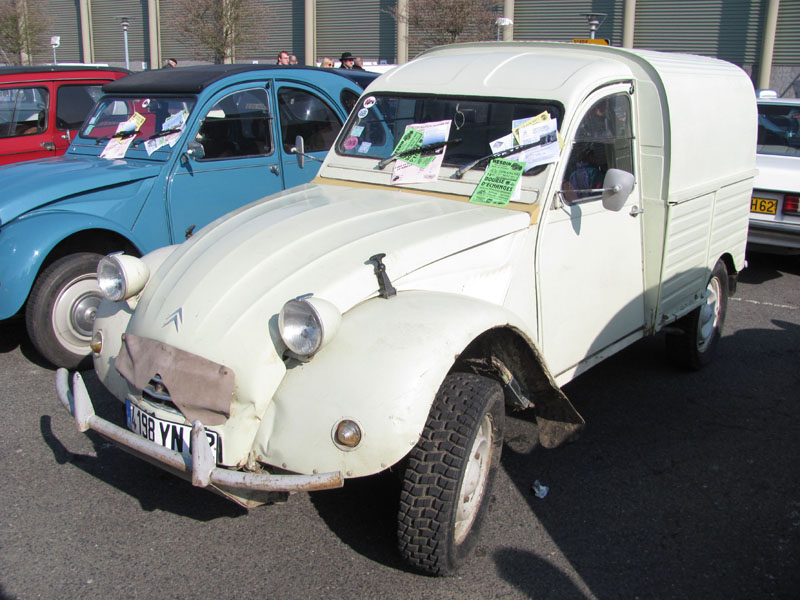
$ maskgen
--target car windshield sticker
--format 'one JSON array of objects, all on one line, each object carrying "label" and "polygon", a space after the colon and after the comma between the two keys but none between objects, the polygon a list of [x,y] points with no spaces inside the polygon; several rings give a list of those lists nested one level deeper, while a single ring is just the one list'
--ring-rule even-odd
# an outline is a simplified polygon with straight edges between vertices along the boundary
[{"label": "car windshield sticker", "polygon": [[344,145],[343,143],[345,149],[350,150],[354,149],[358,144],[358,138],[354,136],[351,136],[346,139],[345,138]]},{"label": "car windshield sticker", "polygon": [[188,117],[188,112],[184,109],[172,115],[166,119],[162,126],[162,131],[165,131],[177,129],[178,131],[152,139],[145,140],[144,146],[147,152],[148,156],[160,148],[166,145],[173,147],[181,137],[183,128]]},{"label": "car windshield sticker", "polygon": [[[433,181],[437,179],[444,156],[446,145],[436,150],[433,156],[423,156],[419,153],[413,153],[399,157],[395,162],[391,178],[391,184],[419,183]],[[411,124],[407,126],[405,131],[392,154],[423,147],[427,145],[448,141],[452,120],[448,120]]]},{"label": "car windshield sticker", "polygon": [[490,163],[475,190],[470,198],[470,202],[501,207],[508,204],[520,182],[525,166],[525,162],[503,159],[494,159]]},{"label": "car windshield sticker", "polygon": [[367,153],[371,147],[372,143],[370,142],[365,141],[360,144],[360,145],[357,150],[357,152],[362,153]]},{"label": "car windshield sticker", "polygon": [[555,162],[558,158],[562,144],[557,132],[557,119],[551,119],[546,111],[532,118],[515,120],[512,124],[512,133],[490,142],[491,152],[497,152],[511,148],[515,145],[534,143],[546,137],[552,140],[541,145],[510,156],[508,158],[521,160],[525,162],[527,170],[539,165]]},{"label": "car windshield sticker", "polygon": [[123,138],[113,138],[109,140],[100,155],[100,158],[109,159],[114,159],[123,158],[127,150],[133,141],[135,135],[131,135]]},{"label": "car windshield sticker", "polygon": [[370,96],[365,99],[363,105],[364,108],[368,109],[375,105],[376,101],[375,97],[374,96]]},{"label": "car windshield sticker", "polygon": [[359,110],[357,114],[358,118],[363,119],[369,114],[369,113],[368,109],[364,108],[363,108]]},{"label": "car windshield sticker", "polygon": [[353,127],[351,131],[351,135],[359,138],[364,129],[364,127],[365,126],[357,125]]}]

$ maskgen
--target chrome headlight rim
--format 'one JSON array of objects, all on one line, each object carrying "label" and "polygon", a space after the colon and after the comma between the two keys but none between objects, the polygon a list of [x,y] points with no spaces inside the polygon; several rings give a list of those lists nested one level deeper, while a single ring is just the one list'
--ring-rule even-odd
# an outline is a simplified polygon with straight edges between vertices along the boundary
[{"label": "chrome headlight rim", "polygon": [[341,313],[333,304],[310,294],[306,294],[287,301],[282,307],[278,317],[278,327],[280,336],[290,355],[301,360],[308,360],[318,353],[333,337],[338,329],[341,319]]},{"label": "chrome headlight rim", "polygon": [[137,295],[146,285],[150,275],[149,267],[142,259],[121,253],[114,253],[100,258],[97,269],[97,281],[100,291],[104,297],[113,302],[125,300]]}]

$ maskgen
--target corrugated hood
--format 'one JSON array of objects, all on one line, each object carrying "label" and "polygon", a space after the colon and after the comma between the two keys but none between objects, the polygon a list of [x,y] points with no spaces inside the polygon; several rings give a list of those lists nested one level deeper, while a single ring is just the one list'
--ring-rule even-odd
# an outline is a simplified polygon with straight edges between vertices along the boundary
[{"label": "corrugated hood", "polygon": [[34,209],[64,198],[102,188],[115,186],[154,177],[161,171],[164,164],[126,159],[122,160],[103,160],[96,157],[72,156],[66,155],[61,157],[24,162],[0,168],[0,179],[3,188],[0,197],[0,223],[6,223],[19,216]]},{"label": "corrugated hood", "polygon": [[270,332],[275,333],[277,314],[286,300],[310,292],[335,304],[342,313],[379,291],[371,256],[384,252],[387,275],[401,290],[403,276],[450,255],[529,226],[529,214],[395,190],[330,185],[308,184],[243,208],[206,228],[172,254],[151,278],[128,329],[139,336],[156,339],[227,365],[242,346],[253,347],[243,341],[249,336],[261,336],[267,346]]}]

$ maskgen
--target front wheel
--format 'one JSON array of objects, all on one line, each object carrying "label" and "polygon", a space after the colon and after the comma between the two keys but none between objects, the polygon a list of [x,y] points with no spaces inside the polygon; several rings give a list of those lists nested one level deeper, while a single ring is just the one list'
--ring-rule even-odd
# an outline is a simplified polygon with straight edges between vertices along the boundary
[{"label": "front wheel", "polygon": [[681,367],[697,370],[710,363],[721,335],[726,313],[729,288],[728,272],[723,262],[718,261],[713,270],[707,286],[704,303],[693,311],[679,320],[676,324],[680,332],[667,334],[666,339],[667,354],[672,362]]},{"label": "front wheel", "polygon": [[438,575],[452,575],[466,559],[475,544],[487,507],[501,452],[504,422],[504,402],[501,385],[490,379],[469,373],[453,373],[446,378],[436,396],[420,440],[409,455],[403,479],[398,517],[398,541],[400,552],[411,565],[423,571]]},{"label": "front wheel", "polygon": [[97,265],[102,255],[87,252],[69,255],[57,260],[46,268],[36,280],[30,294],[25,313],[26,325],[29,337],[37,351],[54,366],[74,369],[83,366],[91,351],[89,346],[96,312],[102,297],[97,284]]}]

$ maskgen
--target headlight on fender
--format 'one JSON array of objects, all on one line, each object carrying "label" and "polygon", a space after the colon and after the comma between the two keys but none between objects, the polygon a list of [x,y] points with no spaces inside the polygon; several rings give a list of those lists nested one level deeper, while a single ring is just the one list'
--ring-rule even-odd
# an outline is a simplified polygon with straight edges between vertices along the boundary
[{"label": "headlight on fender", "polygon": [[289,350],[300,358],[309,358],[315,354],[334,337],[341,321],[341,313],[333,304],[325,300],[307,295],[286,302],[279,313],[279,331],[282,339]]},{"label": "headlight on fender", "polygon": [[97,274],[98,284],[101,291],[106,298],[112,301],[120,301],[133,297],[141,291],[147,282],[150,274],[148,266],[141,259],[123,254],[113,254],[102,258],[98,263]]}]

